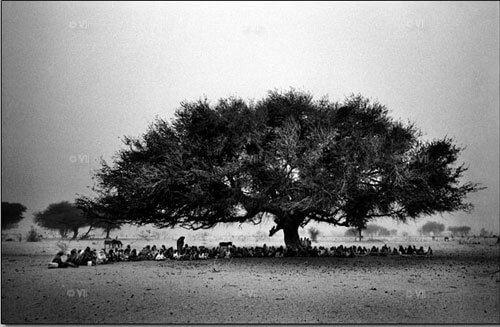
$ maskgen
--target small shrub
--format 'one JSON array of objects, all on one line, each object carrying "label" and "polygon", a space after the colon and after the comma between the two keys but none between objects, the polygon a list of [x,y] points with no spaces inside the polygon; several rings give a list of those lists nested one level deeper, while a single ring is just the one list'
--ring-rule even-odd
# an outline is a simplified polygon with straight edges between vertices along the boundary
[{"label": "small shrub", "polygon": [[61,251],[65,253],[69,252],[68,251],[68,244],[64,242],[59,241],[56,245],[60,250]]},{"label": "small shrub", "polygon": [[30,230],[27,235],[26,241],[31,242],[37,242],[41,241],[42,237],[42,235],[38,233],[38,231],[32,226]]}]

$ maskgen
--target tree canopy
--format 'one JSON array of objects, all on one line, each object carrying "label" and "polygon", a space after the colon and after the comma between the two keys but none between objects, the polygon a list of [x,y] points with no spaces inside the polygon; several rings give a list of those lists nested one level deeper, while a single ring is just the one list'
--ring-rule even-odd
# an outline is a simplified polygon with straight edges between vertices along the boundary
[{"label": "tree canopy", "polygon": [[260,223],[264,214],[272,216],[276,225],[270,232],[270,236],[283,229],[286,244],[292,247],[299,246],[298,228],[313,220],[341,226],[366,227],[367,222],[378,217],[391,217],[400,221],[441,212],[472,209],[471,205],[465,201],[466,195],[479,189],[477,184],[469,182],[461,183],[461,178],[466,169],[463,165],[455,165],[461,149],[449,138],[423,142],[419,130],[411,123],[403,123],[390,118],[387,107],[358,95],[348,97],[342,102],[331,102],[326,97],[315,101],[310,93],[292,90],[286,92],[270,91],[264,99],[255,102],[234,98],[222,99],[212,105],[207,99],[182,103],[171,122],[158,117],[141,137],[125,137],[125,148],[119,150],[111,165],[103,161],[101,169],[95,174],[99,195],[95,198],[82,197],[79,201],[90,207],[100,207],[106,201],[108,210],[120,212],[119,216],[131,223],[142,224],[151,223],[161,228],[179,226],[193,229],[210,228],[220,223]]},{"label": "tree canopy", "polygon": [[53,230],[58,230],[62,237],[66,237],[68,231],[73,231],[73,240],[77,237],[79,228],[84,227],[89,225],[89,223],[83,212],[73,204],[67,201],[51,204],[43,211],[35,213],[35,223],[42,227]]},{"label": "tree canopy", "polygon": [[1,202],[1,229],[10,229],[16,227],[19,222],[24,218],[23,214],[26,210],[25,206],[19,203]]}]

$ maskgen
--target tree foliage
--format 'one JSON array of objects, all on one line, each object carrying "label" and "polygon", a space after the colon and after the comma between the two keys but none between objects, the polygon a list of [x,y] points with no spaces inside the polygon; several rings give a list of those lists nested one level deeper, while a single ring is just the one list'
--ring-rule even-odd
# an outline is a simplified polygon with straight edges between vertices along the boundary
[{"label": "tree foliage", "polygon": [[161,228],[179,226],[193,229],[210,228],[220,223],[260,223],[264,214],[272,215],[276,224],[270,232],[270,236],[283,229],[286,244],[294,247],[299,244],[298,229],[312,220],[343,226],[366,228],[367,222],[378,217],[391,217],[400,221],[440,212],[471,209],[471,205],[465,201],[467,194],[480,188],[472,182],[461,183],[462,173],[467,170],[463,165],[455,166],[461,149],[448,138],[424,142],[419,131],[412,123],[405,124],[390,118],[387,107],[358,95],[349,97],[343,102],[332,102],[327,99],[314,100],[310,94],[293,90],[285,92],[272,91],[259,102],[246,102],[237,98],[222,99],[212,105],[207,99],[182,103],[171,123],[158,117],[141,137],[125,137],[125,147],[118,152],[111,165],[104,161],[96,176],[98,197],[78,199],[89,208],[100,208],[107,202],[110,212],[116,210],[111,219],[125,218],[128,222],[139,224],[151,223]]},{"label": "tree foliage", "polygon": [[86,235],[89,233],[92,228],[101,228],[109,239],[111,231],[120,229],[125,222],[121,217],[124,215],[120,201],[120,197],[115,195],[108,189],[102,189],[97,191],[100,192],[100,196],[95,199],[90,199],[86,197],[79,197],[75,202],[76,205],[84,214],[90,227]]},{"label": "tree foliage", "polygon": [[73,240],[77,237],[79,228],[84,227],[89,225],[89,223],[82,211],[73,204],[67,201],[51,204],[43,211],[35,213],[34,221],[40,226],[52,230],[58,230],[63,238],[69,231],[73,231]]},{"label": "tree foliage", "polygon": [[25,206],[19,203],[2,202],[1,213],[1,229],[10,229],[16,227],[19,222],[24,218],[23,214],[26,210]]}]

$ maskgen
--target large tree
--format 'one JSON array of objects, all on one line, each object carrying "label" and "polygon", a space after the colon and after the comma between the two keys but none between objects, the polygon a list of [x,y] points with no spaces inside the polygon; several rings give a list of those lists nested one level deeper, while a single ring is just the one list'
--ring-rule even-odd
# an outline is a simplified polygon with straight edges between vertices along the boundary
[{"label": "large tree", "polygon": [[391,118],[386,107],[359,96],[351,96],[341,103],[331,102],[325,98],[315,101],[310,94],[291,90],[286,92],[271,91],[261,102],[247,102],[237,98],[222,99],[212,106],[207,99],[182,103],[172,122],[157,118],[143,136],[135,138],[125,137],[126,147],[118,152],[113,164],[103,163],[97,174],[97,190],[105,190],[94,199],[82,198],[82,201],[99,206],[103,194],[111,195],[120,206],[120,216],[135,224],[152,223],[161,228],[179,226],[193,229],[210,228],[220,223],[260,223],[264,214],[272,215],[276,224],[270,231],[270,236],[283,229],[286,246],[300,247],[298,229],[312,220],[343,226],[366,227],[367,222],[378,217],[391,217],[400,221],[446,211],[469,210],[472,206],[465,202],[467,193],[480,189],[475,183],[460,181],[466,168],[462,165],[454,167],[461,149],[448,138],[427,142],[422,141],[419,130],[412,123],[404,124]]},{"label": "large tree", "polygon": [[83,212],[73,204],[67,201],[51,204],[43,211],[35,213],[35,222],[40,226],[49,229],[59,231],[62,237],[65,237],[69,231],[73,231],[73,239],[77,238],[79,228],[84,227],[89,225],[89,223]]},{"label": "large tree", "polygon": [[8,229],[16,227],[19,222],[24,218],[23,214],[26,210],[25,206],[19,203],[1,202],[1,229]]}]

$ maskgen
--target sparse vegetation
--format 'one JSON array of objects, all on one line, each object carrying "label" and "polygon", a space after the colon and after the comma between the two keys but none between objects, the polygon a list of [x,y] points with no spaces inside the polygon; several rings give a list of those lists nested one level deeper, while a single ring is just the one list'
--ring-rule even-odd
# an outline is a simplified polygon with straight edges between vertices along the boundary
[{"label": "sparse vegetation", "polygon": [[31,228],[28,233],[26,238],[27,242],[37,242],[41,241],[42,237],[42,235],[38,233],[38,231],[33,227],[35,226],[31,226]]}]

